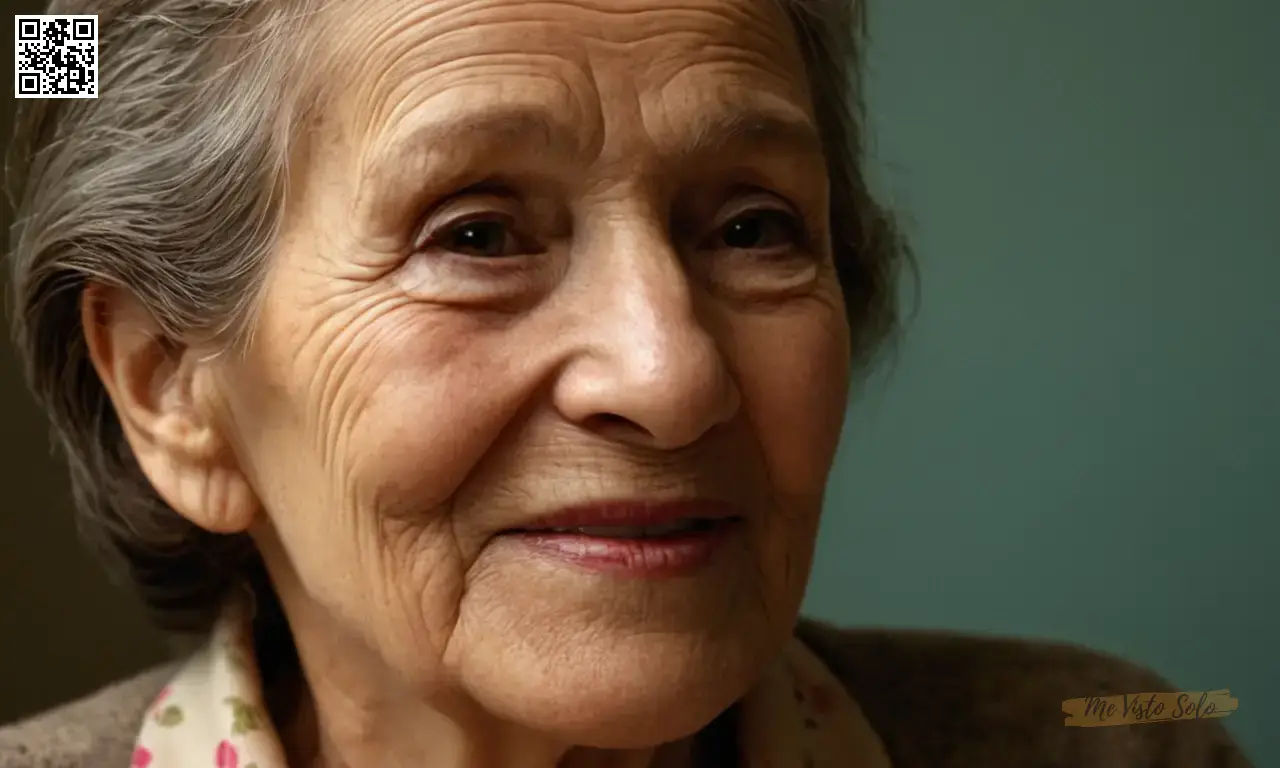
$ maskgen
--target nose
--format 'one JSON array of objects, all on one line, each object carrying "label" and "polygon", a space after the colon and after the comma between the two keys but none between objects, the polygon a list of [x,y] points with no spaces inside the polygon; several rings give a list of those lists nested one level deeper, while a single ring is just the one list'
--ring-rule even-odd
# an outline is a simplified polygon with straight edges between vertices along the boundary
[{"label": "nose", "polygon": [[692,444],[717,425],[733,419],[740,407],[740,393],[715,333],[698,318],[694,291],[680,261],[663,237],[632,237],[632,248],[620,248],[617,238],[607,257],[592,261],[608,266],[594,271],[584,280],[573,351],[554,386],[553,397],[562,416],[609,439],[669,451]]}]

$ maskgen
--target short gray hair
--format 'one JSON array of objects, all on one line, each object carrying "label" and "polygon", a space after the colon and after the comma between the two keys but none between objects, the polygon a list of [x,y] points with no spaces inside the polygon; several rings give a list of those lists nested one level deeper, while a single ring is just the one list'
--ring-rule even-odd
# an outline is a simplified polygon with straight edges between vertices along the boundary
[{"label": "short gray hair", "polygon": [[[193,525],[167,506],[140,471],[86,350],[79,309],[82,290],[89,280],[131,291],[171,338],[212,340],[233,349],[251,332],[262,280],[283,216],[290,153],[309,108],[310,90],[296,76],[307,53],[305,0],[54,0],[48,14],[98,13],[100,98],[93,100],[20,100],[17,126],[6,167],[15,217],[10,242],[13,335],[30,385],[52,422],[57,442],[67,457],[81,532],[91,547],[134,587],[160,627],[175,631],[206,632],[231,589],[247,580],[256,591],[269,590],[247,535],[215,535]],[[858,365],[868,364],[898,327],[896,278],[909,257],[890,216],[872,197],[863,174],[861,67],[865,31],[864,0],[774,0],[784,6],[802,43],[831,176],[831,225]]]}]

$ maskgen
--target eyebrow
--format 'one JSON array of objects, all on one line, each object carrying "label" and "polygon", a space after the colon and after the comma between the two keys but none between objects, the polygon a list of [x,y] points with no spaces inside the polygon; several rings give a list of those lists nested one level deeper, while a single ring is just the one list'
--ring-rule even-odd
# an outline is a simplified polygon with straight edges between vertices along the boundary
[{"label": "eyebrow", "polygon": [[508,107],[489,107],[479,110],[443,109],[389,141],[368,165],[366,175],[382,178],[396,175],[404,170],[404,164],[418,157],[433,163],[432,156],[448,155],[459,143],[465,143],[470,150],[519,148],[568,156],[580,151],[580,141],[569,124],[557,120],[548,112],[533,107],[512,105]]},{"label": "eyebrow", "polygon": [[446,113],[419,126],[411,133],[410,144],[425,146],[442,144],[451,139],[480,137],[487,142],[522,145],[548,150],[573,150],[578,142],[573,139],[574,131],[570,125],[552,117],[550,113],[535,108],[522,107],[488,108],[451,116]]},{"label": "eyebrow", "polygon": [[[477,156],[492,153],[531,152],[543,156],[570,158],[581,156],[596,148],[599,137],[583,135],[580,128],[537,105],[510,105],[470,109],[443,109],[388,142],[366,165],[364,179],[384,181],[435,173],[453,164],[463,166],[472,164]],[[821,135],[809,117],[799,110],[754,105],[739,107],[726,106],[696,113],[682,127],[683,136],[674,137],[669,159],[677,164],[696,163],[748,148],[794,155],[808,159],[824,157]]]},{"label": "eyebrow", "polygon": [[824,156],[823,145],[818,129],[809,118],[798,111],[769,108],[747,108],[699,114],[694,120],[692,136],[679,150],[678,158],[683,161],[694,161],[700,158],[712,157],[742,148],[760,148],[804,156]]}]

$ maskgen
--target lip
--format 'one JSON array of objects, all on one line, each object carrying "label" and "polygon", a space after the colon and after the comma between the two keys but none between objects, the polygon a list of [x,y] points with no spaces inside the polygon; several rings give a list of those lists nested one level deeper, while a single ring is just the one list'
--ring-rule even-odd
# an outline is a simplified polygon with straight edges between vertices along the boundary
[{"label": "lip", "polygon": [[[537,519],[529,524],[506,532],[503,537],[523,547],[537,556],[584,570],[635,578],[668,578],[689,575],[708,565],[731,537],[740,529],[743,516],[737,508],[720,502],[704,500],[681,501],[615,501],[567,508]],[[652,537],[613,537],[562,529],[653,526],[667,525],[692,520],[699,521],[698,527],[668,535]]]},{"label": "lip", "polygon": [[536,532],[560,528],[660,526],[689,520],[726,521],[742,517],[741,511],[727,503],[705,499],[684,500],[619,500],[593,503],[568,507],[538,518],[513,530],[520,532]]}]

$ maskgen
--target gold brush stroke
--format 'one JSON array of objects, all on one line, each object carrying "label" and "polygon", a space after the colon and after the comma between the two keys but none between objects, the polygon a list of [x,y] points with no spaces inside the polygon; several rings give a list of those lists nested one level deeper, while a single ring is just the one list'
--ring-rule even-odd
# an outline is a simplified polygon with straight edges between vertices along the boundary
[{"label": "gold brush stroke", "polygon": [[1062,711],[1067,714],[1063,725],[1069,727],[1098,727],[1131,725],[1154,722],[1175,722],[1226,717],[1235,712],[1239,705],[1238,699],[1231,697],[1228,689],[1200,692],[1165,692],[1125,694],[1101,697],[1089,697],[1070,699],[1062,702]]}]

